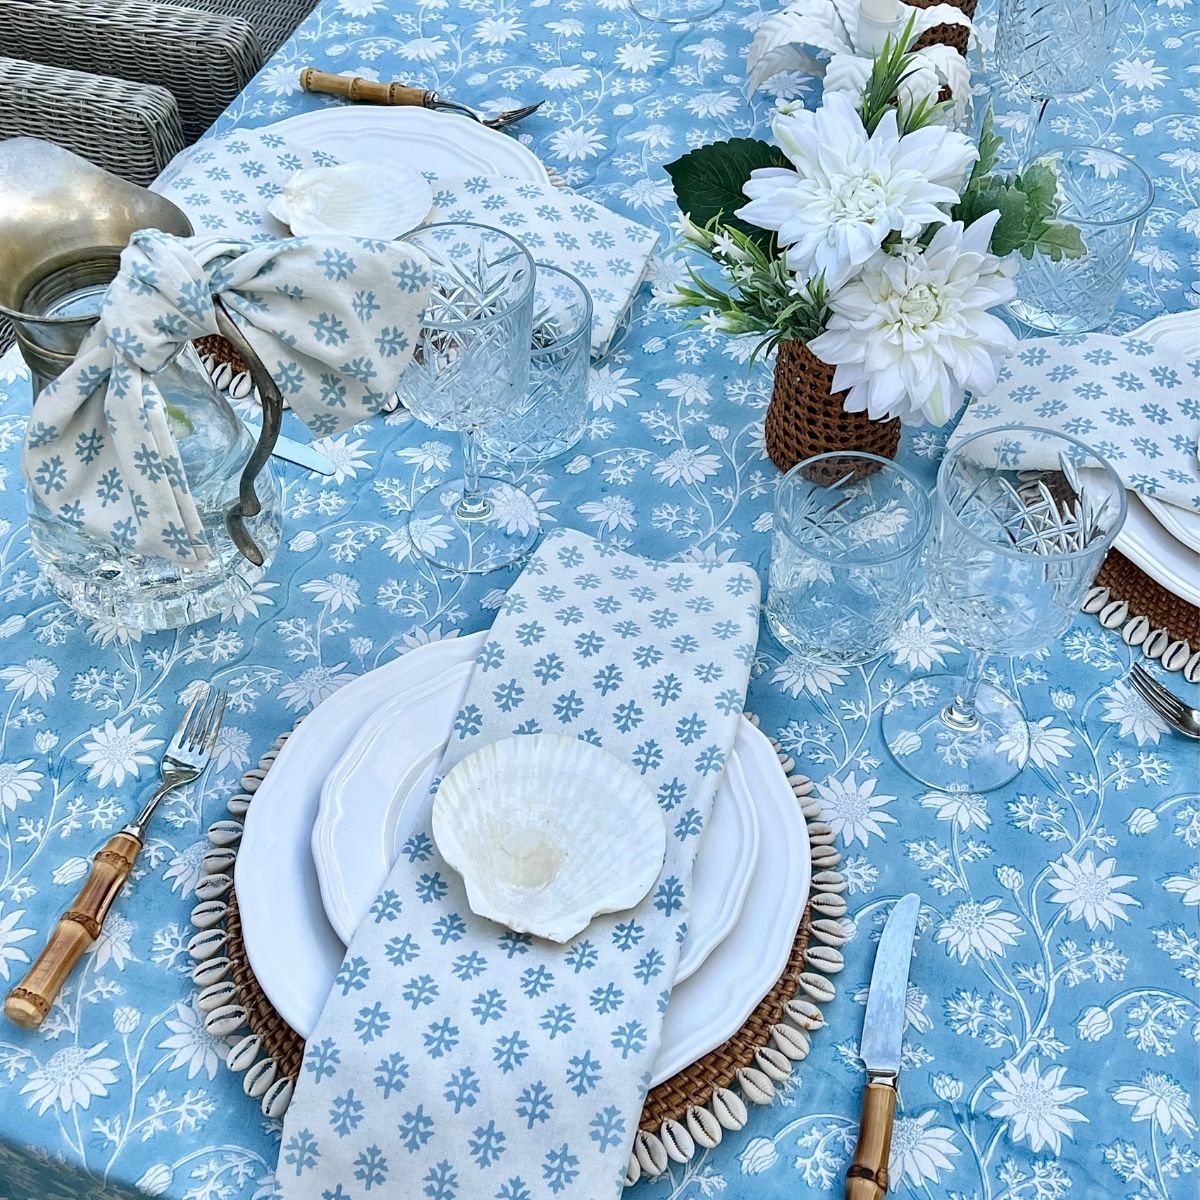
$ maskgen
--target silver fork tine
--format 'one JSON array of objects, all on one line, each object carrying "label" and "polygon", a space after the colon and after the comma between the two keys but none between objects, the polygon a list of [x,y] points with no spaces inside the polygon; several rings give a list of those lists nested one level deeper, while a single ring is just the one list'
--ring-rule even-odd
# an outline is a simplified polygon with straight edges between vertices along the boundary
[{"label": "silver fork tine", "polygon": [[169,745],[183,746],[188,740],[188,736],[195,720],[202,706],[208,699],[208,691],[207,686],[202,690],[197,690],[179,723]]},{"label": "silver fork tine", "polygon": [[217,690],[217,698],[214,702],[214,712],[210,720],[208,729],[201,747],[206,754],[210,754],[213,750],[222,725],[224,712],[228,701],[228,693],[222,690]]},{"label": "silver fork tine", "polygon": [[1174,723],[1184,722],[1188,715],[1188,707],[1139,664],[1135,664],[1129,677],[1134,687],[1152,708]]}]

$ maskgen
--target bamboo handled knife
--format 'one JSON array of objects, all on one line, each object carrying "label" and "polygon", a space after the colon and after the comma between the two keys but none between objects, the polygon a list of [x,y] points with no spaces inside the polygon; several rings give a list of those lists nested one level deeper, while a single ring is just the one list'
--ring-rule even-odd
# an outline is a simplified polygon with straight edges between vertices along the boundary
[{"label": "bamboo handled knife", "polygon": [[888,918],[879,943],[871,979],[859,1051],[869,1079],[863,1094],[859,1135],[854,1155],[845,1180],[845,1200],[882,1200],[889,1187],[888,1170],[901,1055],[908,976],[920,900],[914,892],[897,901]]}]

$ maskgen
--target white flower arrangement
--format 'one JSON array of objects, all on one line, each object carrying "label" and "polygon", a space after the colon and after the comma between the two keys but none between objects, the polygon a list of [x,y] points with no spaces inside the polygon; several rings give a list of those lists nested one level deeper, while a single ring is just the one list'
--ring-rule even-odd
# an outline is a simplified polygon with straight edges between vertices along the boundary
[{"label": "white flower arrangement", "polygon": [[834,367],[833,391],[846,391],[845,409],[877,419],[943,425],[960,408],[967,390],[982,394],[994,386],[1001,365],[1016,339],[992,311],[1014,298],[1017,256],[1076,257],[1084,249],[1077,229],[1054,221],[1057,179],[1045,164],[1009,176],[993,173],[1001,143],[986,114],[978,138],[970,138],[939,121],[946,101],[926,96],[906,97],[902,86],[914,71],[914,18],[872,61],[860,93],[834,90],[815,111],[780,111],[773,124],[774,144],[740,138],[701,147],[668,166],[682,213],[684,239],[719,269],[717,280],[690,267],[690,284],[678,291],[677,305],[703,311],[697,321],[712,332],[759,335],[759,351],[785,341],[803,341],[817,358]]}]

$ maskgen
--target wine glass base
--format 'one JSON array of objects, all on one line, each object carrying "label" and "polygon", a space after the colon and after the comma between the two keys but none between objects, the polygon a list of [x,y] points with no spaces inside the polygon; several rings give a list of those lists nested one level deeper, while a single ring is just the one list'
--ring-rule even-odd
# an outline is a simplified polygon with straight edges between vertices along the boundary
[{"label": "wine glass base", "polygon": [[1028,727],[1019,702],[999,688],[987,683],[980,684],[976,701],[977,725],[971,730],[958,729],[946,721],[943,714],[963,688],[963,678],[950,675],[936,675],[915,679],[892,696],[881,720],[885,745],[900,768],[923,784],[942,790],[990,791],[1011,781],[1023,770],[1028,758],[1030,740]]},{"label": "wine glass base", "polygon": [[408,531],[415,552],[438,567],[459,574],[483,574],[510,566],[526,557],[538,539],[539,523],[535,505],[525,493],[502,480],[484,477],[479,480],[480,491],[488,503],[488,513],[472,519],[463,519],[457,514],[464,486],[463,478],[452,479],[421,495],[410,516]]},{"label": "wine glass base", "polygon": [[706,19],[720,10],[725,0],[631,0],[630,7],[635,14],[643,19],[671,25],[692,23]]}]

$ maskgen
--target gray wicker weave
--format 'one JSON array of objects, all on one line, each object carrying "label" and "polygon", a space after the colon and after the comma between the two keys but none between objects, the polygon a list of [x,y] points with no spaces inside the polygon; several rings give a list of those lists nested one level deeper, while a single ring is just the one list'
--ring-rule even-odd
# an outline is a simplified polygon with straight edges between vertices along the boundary
[{"label": "gray wicker weave", "polygon": [[185,5],[194,9],[211,13],[242,18],[254,27],[264,58],[270,58],[316,5],[317,0],[164,0],[169,3]]},{"label": "gray wicker weave", "polygon": [[[176,99],[185,137],[189,143],[199,137],[247,84],[263,63],[257,35],[247,22],[237,17],[216,15],[177,5],[105,0],[0,0],[0,43],[10,56],[77,71],[98,68],[117,78],[169,87]],[[43,124],[41,135],[59,139]]]}]

